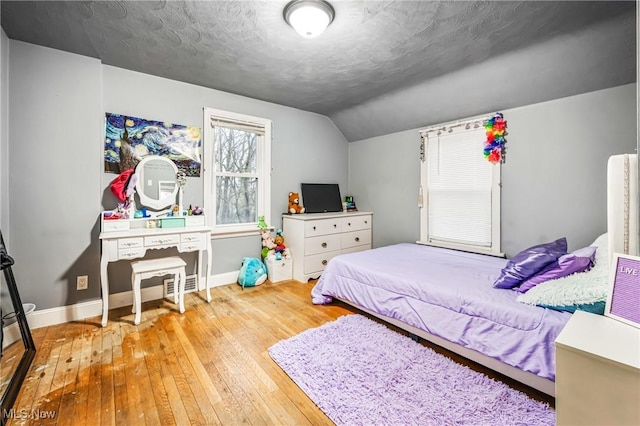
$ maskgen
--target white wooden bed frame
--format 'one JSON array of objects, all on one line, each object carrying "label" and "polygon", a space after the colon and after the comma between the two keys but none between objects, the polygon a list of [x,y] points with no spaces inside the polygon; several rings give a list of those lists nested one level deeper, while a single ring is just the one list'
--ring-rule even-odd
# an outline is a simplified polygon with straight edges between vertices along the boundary
[{"label": "white wooden bed frame", "polygon": [[[613,252],[624,253],[627,246],[627,254],[638,255],[638,163],[636,154],[611,156],[608,163],[607,178],[607,224],[609,236],[609,252],[612,256]],[[555,396],[555,382],[528,372],[523,371],[492,358],[419,329],[395,319],[374,312],[342,298],[336,298],[343,302],[397,327],[504,375],[550,396]]]}]

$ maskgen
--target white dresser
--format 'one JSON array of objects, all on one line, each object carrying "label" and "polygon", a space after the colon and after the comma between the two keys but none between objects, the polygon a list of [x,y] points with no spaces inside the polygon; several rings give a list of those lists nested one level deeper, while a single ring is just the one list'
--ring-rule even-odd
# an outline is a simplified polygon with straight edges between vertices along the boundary
[{"label": "white dresser", "polygon": [[611,318],[580,311],[576,311],[556,340],[556,413],[558,425],[640,425],[640,330]]},{"label": "white dresser", "polygon": [[283,215],[283,229],[285,240],[285,245],[290,249],[293,261],[293,279],[306,283],[310,279],[319,277],[330,259],[341,254],[371,249],[372,233],[372,212],[349,212],[347,213],[328,213],[306,214]]}]

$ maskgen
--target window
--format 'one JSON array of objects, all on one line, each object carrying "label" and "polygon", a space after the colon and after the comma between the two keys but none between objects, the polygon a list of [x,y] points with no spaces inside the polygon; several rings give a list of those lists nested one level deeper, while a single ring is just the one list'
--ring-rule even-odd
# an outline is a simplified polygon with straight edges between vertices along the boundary
[{"label": "window", "polygon": [[421,230],[420,243],[477,252],[500,255],[500,164],[493,164],[486,160],[483,154],[485,131],[482,119],[465,121],[421,130]]},{"label": "window", "polygon": [[257,231],[258,216],[265,216],[266,223],[270,223],[270,181],[271,163],[270,159],[271,127],[270,120],[208,108],[204,108],[204,196],[208,223],[212,226],[214,234],[235,234],[240,235]]}]

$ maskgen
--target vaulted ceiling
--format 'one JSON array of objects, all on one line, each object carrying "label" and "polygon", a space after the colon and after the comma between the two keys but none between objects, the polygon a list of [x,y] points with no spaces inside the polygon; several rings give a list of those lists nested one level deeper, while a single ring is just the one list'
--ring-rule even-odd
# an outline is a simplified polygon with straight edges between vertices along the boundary
[{"label": "vaulted ceiling", "polygon": [[287,0],[257,1],[162,1],[1,1],[1,25],[9,38],[94,57],[109,65],[169,78],[323,114],[330,117],[350,141],[464,117],[634,82],[636,62],[635,1],[369,1],[331,0],[337,17],[324,33],[313,39],[302,38],[283,21],[282,13]]}]

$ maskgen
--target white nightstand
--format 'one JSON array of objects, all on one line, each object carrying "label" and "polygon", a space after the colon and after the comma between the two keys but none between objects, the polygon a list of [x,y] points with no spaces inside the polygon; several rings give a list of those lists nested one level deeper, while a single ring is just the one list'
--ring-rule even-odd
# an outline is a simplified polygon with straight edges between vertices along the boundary
[{"label": "white nightstand", "polygon": [[556,411],[557,425],[640,425],[640,329],[631,326],[604,316],[577,311],[569,321],[556,340]]}]

